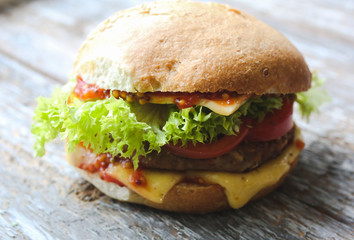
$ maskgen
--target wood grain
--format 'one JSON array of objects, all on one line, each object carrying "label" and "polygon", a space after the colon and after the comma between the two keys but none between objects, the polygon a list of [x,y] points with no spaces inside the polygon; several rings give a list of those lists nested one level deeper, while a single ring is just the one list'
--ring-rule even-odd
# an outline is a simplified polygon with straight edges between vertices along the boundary
[{"label": "wood grain", "polygon": [[354,6],[353,1],[344,0],[339,3],[333,0],[291,1],[222,1],[249,12],[281,31],[290,38],[305,56],[311,68],[319,70],[320,74],[328,79],[325,86],[333,98],[332,102],[323,107],[321,115],[316,115],[308,122],[296,117],[306,139],[307,147],[301,156],[297,167],[278,190],[264,198],[241,209],[211,214],[205,216],[185,215],[163,212],[132,204],[120,203],[100,194],[76,174],[65,161],[63,143],[56,142],[47,146],[47,155],[41,159],[31,157],[33,140],[30,134],[30,125],[36,98],[40,95],[49,96],[55,86],[65,82],[69,74],[76,51],[87,34],[94,26],[117,10],[131,6],[138,1],[127,1],[123,2],[108,0],[100,2],[86,1],[42,1],[16,1],[15,5],[0,5],[0,123],[0,153],[2,157],[0,169],[0,239],[221,239],[354,239],[354,105],[353,65],[354,59]]}]

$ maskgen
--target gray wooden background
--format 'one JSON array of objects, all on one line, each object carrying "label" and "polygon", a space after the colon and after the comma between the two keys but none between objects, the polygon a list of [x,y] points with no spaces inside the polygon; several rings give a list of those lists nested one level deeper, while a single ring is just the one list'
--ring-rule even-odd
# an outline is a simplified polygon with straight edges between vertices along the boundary
[{"label": "gray wooden background", "polygon": [[292,239],[354,239],[354,79],[354,0],[270,1],[255,0],[251,1],[226,0],[222,1],[254,15],[287,35],[303,53],[310,67],[318,70],[321,76],[328,79],[325,86],[334,100],[323,107],[321,115],[313,116],[308,123],[295,116],[303,130],[307,145],[295,170],[280,188],[265,198],[241,209],[199,216],[175,214],[154,210],[141,206],[117,202],[101,194],[77,175],[65,161],[63,143],[56,142],[47,146],[47,155],[41,159],[31,157],[33,141],[29,131],[36,97],[40,95],[49,96],[54,87],[66,82],[79,46],[93,27],[116,11],[142,2],[110,0],[98,1],[80,0],[74,1],[64,0],[10,1],[0,1],[0,216],[0,239]]}]

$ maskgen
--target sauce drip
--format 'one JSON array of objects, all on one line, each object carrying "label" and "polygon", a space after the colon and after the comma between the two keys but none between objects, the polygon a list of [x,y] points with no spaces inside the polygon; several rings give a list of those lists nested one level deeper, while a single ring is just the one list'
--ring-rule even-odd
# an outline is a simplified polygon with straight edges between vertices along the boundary
[{"label": "sauce drip", "polygon": [[301,140],[297,139],[295,142],[295,145],[298,150],[300,150],[300,151],[304,149],[305,145],[305,143]]},{"label": "sauce drip", "polygon": [[[112,155],[107,153],[103,153],[97,155],[93,160],[89,162],[84,162],[77,166],[81,169],[86,171],[90,173],[95,173],[99,172],[101,179],[107,182],[111,182],[116,184],[120,186],[124,186],[124,184],[115,178],[108,174],[106,170],[111,167],[115,164],[122,164],[124,168],[133,168],[133,166],[129,160],[130,159],[123,158],[118,156],[112,157]],[[147,183],[146,179],[139,168],[138,170],[133,171],[129,178],[129,182],[137,186],[141,187],[145,187]]]},{"label": "sauce drip", "polygon": [[110,97],[110,90],[106,90],[98,87],[94,84],[89,84],[84,82],[80,76],[78,76],[77,79],[77,83],[74,89],[74,94],[80,99],[84,101],[86,100],[103,99]]},{"label": "sauce drip", "polygon": [[[111,94],[116,98],[121,98],[129,102],[139,102],[140,104],[144,104],[149,102],[156,103],[150,99],[163,98],[171,98],[171,103],[175,103],[179,109],[189,108],[195,106],[200,101],[204,99],[216,101],[219,104],[224,106],[234,104],[233,98],[239,96],[237,93],[233,92],[223,91],[212,93],[207,93],[195,92],[191,93],[179,92],[163,92],[129,93],[124,91],[105,89],[100,88],[94,84],[89,84],[85,82],[79,75],[77,78],[77,83],[72,93],[78,98],[83,101],[109,98]],[[68,103],[72,102],[71,95],[68,100]]]},{"label": "sauce drip", "polygon": [[129,182],[136,185],[137,186],[146,186],[146,180],[142,173],[143,172],[139,169],[135,170],[129,177]]},{"label": "sauce drip", "polygon": [[181,94],[181,96],[176,97],[174,100],[175,104],[177,105],[179,109],[182,109],[192,107],[197,103],[200,99],[197,94],[192,94],[194,95],[188,94]]},{"label": "sauce drip", "polygon": [[119,181],[115,178],[105,172],[102,172],[101,179],[105,180],[107,182],[111,182],[116,184],[120,186],[121,187],[125,186],[124,185],[123,183]]}]

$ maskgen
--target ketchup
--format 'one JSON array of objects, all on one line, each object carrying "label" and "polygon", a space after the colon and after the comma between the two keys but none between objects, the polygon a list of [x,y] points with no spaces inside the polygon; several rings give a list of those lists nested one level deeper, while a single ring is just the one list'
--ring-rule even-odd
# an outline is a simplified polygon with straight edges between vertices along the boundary
[{"label": "ketchup", "polygon": [[82,169],[91,173],[94,173],[100,171],[104,171],[109,167],[110,163],[110,154],[98,154],[93,161],[87,162],[89,163],[85,162],[81,163],[78,167],[81,169]]},{"label": "ketchup", "polygon": [[[129,159],[117,156],[112,158],[112,155],[107,153],[99,154],[88,162],[84,162],[78,165],[79,168],[86,171],[90,173],[99,173],[102,180],[114,183],[120,186],[124,186],[124,184],[114,177],[107,173],[107,169],[111,167],[115,164],[122,164],[124,168],[128,168],[132,169],[133,167]],[[133,184],[140,187],[145,187],[147,183],[146,179],[140,169],[136,169],[138,170],[133,170],[129,177],[129,183]]]},{"label": "ketchup", "polygon": [[[230,105],[234,103],[233,97],[239,96],[234,92],[222,91],[214,93],[207,93],[195,92],[191,93],[181,92],[157,92],[135,93],[128,93],[124,91],[105,89],[100,88],[94,84],[89,84],[85,82],[80,76],[77,76],[77,83],[72,94],[83,101],[109,98],[111,94],[117,98],[122,98],[130,102],[139,102],[140,104],[144,104],[150,101],[152,97],[161,97],[172,98],[174,103],[178,106],[179,109],[190,108],[197,104],[200,100],[205,99],[212,100],[216,102],[221,105]],[[68,100],[68,104],[73,100],[71,95]]]},{"label": "ketchup", "polygon": [[186,96],[180,96],[174,99],[175,104],[177,105],[179,109],[182,109],[192,107],[200,100],[200,97],[196,94],[183,94]]},{"label": "ketchup", "polygon": [[302,140],[298,139],[295,141],[295,145],[298,150],[303,150],[305,146],[305,144]]},{"label": "ketchup", "polygon": [[129,177],[129,182],[137,186],[146,186],[146,180],[142,173],[140,169],[138,169],[134,171],[133,172]]},{"label": "ketchup", "polygon": [[78,76],[77,79],[77,83],[74,89],[74,94],[80,99],[84,101],[86,100],[97,99],[104,99],[110,97],[110,90],[106,90],[98,87],[94,84],[88,84],[84,82],[80,76]]},{"label": "ketchup", "polygon": [[101,179],[105,180],[107,182],[111,182],[116,184],[120,186],[121,187],[125,186],[124,185],[124,184],[115,178],[108,174],[106,173],[108,172],[103,171],[101,175]]}]

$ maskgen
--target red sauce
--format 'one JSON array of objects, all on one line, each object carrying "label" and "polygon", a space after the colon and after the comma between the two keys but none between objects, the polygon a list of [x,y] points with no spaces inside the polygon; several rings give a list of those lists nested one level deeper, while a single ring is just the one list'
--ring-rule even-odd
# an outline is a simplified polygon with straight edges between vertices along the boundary
[{"label": "red sauce", "polygon": [[[125,99],[130,102],[134,101],[138,101],[139,103],[144,104],[149,101],[152,96],[157,97],[166,97],[173,98],[176,105],[181,109],[188,108],[193,106],[197,104],[201,99],[205,99],[217,101],[220,105],[229,105],[234,103],[234,100],[231,98],[238,96],[238,94],[234,92],[221,91],[214,93],[205,93],[195,92],[191,93],[177,92],[157,92],[135,93],[126,93],[128,92],[114,90],[113,95],[117,98],[121,98]],[[72,102],[73,94],[78,98],[84,101],[89,100],[104,99],[110,97],[111,90],[107,89],[103,89],[93,84],[85,83],[81,77],[77,75],[77,83],[71,96],[69,96],[68,103]]]},{"label": "red sauce", "polygon": [[227,105],[231,105],[235,103],[236,102],[232,99],[227,99],[229,100],[213,100],[215,101],[219,104],[224,106]]},{"label": "red sauce", "polygon": [[116,184],[120,186],[121,187],[125,186],[124,185],[124,184],[115,178],[110,175],[106,172],[102,172],[101,177],[101,179],[105,180],[107,182],[111,182]]},{"label": "red sauce", "polygon": [[107,90],[100,88],[93,84],[89,84],[84,82],[80,76],[77,76],[77,83],[74,89],[74,92],[76,96],[80,99],[84,101],[94,99],[104,99],[110,97],[110,90]]},{"label": "red sauce", "polygon": [[139,169],[138,169],[134,171],[133,172],[129,177],[129,183],[133,184],[137,186],[142,186],[140,187],[146,186],[146,180],[142,173],[143,172]]},{"label": "red sauce", "polygon": [[[112,176],[107,173],[107,169],[111,167],[115,164],[122,164],[123,168],[134,168],[130,160],[126,158],[118,157],[120,156],[113,157],[107,153],[102,153],[104,154],[99,154],[93,159],[89,162],[85,162],[81,163],[78,167],[90,173],[99,173],[102,180],[115,183],[120,186],[124,186],[124,184]],[[141,169],[136,169],[138,170],[133,171],[129,178],[129,182],[137,186],[142,187],[146,187],[146,179],[143,175]]]},{"label": "red sauce", "polygon": [[179,109],[189,108],[194,106],[200,99],[200,97],[196,94],[180,94],[180,96],[176,97],[174,100],[175,104],[177,105]]},{"label": "red sauce", "polygon": [[298,150],[303,150],[305,146],[305,143],[301,140],[297,139],[295,142],[295,145]]},{"label": "red sauce", "polygon": [[92,161],[87,163],[87,162],[82,163],[78,166],[79,168],[89,172],[92,173],[98,172],[99,171],[103,171],[107,169],[110,163],[110,154],[100,154],[96,156],[96,158]]}]

